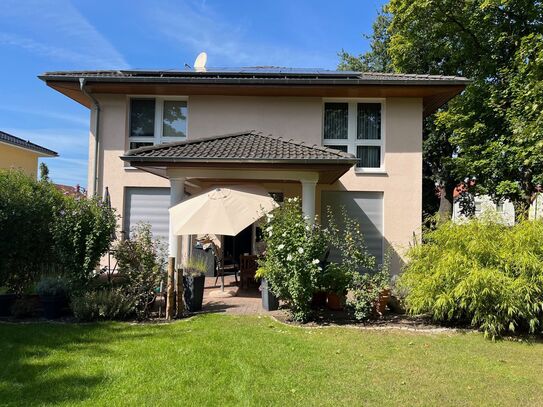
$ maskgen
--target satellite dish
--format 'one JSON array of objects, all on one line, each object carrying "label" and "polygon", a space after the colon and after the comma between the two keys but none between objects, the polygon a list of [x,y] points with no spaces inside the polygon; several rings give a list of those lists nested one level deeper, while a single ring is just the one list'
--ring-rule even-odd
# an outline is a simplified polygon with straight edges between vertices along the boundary
[{"label": "satellite dish", "polygon": [[201,52],[197,57],[194,63],[194,68],[196,71],[200,71],[204,72],[206,71],[207,53],[205,52]]}]

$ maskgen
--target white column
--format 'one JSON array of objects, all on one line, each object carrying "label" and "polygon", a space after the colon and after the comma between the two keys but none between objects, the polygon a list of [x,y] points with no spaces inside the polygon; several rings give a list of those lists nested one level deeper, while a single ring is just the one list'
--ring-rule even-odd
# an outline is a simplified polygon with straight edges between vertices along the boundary
[{"label": "white column", "polygon": [[316,187],[317,180],[301,180],[302,188],[302,211],[304,215],[309,217],[311,222],[314,220],[315,214]]},{"label": "white column", "polygon": [[[179,203],[183,201],[185,197],[184,190],[185,182],[185,178],[170,178],[170,207],[174,206]],[[176,257],[176,263],[180,263],[180,254],[181,254],[179,241],[180,242],[179,236],[175,235],[173,231],[172,224],[170,220],[169,231],[169,257]]]}]

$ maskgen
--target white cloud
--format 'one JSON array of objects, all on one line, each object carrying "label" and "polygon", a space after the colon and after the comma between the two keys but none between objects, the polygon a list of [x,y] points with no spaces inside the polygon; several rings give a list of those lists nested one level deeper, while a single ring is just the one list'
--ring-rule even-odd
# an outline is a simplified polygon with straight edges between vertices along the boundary
[{"label": "white cloud", "polygon": [[36,1],[2,0],[2,15],[0,19],[0,44],[22,48],[32,53],[50,58],[66,61],[81,67],[96,68],[116,68],[123,69],[129,66],[123,57],[107,39],[68,1]]},{"label": "white cloud", "polygon": [[88,132],[81,129],[34,129],[12,128],[4,128],[3,130],[10,134],[29,141],[57,152],[60,156],[52,158],[41,158],[39,162],[45,162],[49,168],[50,172],[50,177],[55,183],[86,186],[87,182],[88,154]]},{"label": "white cloud", "polygon": [[81,128],[71,129],[55,129],[49,128],[45,129],[3,128],[2,130],[17,137],[21,138],[55,151],[66,158],[77,157],[86,157],[88,153],[88,142],[89,134],[87,130]]},{"label": "white cloud", "polygon": [[265,65],[315,67],[328,66],[331,60],[320,52],[295,49],[289,46],[260,43],[255,42],[243,26],[226,20],[205,4],[184,4],[175,3],[177,11],[166,7],[153,9],[149,14],[159,32],[195,52],[206,51],[211,58],[215,57],[235,65]]},{"label": "white cloud", "polygon": [[77,115],[64,114],[32,108],[19,106],[14,106],[0,105],[0,111],[1,111],[19,114],[30,115],[68,122],[87,127],[88,128],[90,121],[89,117]]}]

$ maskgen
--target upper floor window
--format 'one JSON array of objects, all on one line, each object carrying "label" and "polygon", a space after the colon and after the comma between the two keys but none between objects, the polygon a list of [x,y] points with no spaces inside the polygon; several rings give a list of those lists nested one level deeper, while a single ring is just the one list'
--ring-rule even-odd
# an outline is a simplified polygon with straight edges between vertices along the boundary
[{"label": "upper floor window", "polygon": [[382,121],[382,103],[376,102],[364,102],[350,101],[348,102],[326,102],[324,105],[323,144],[328,147],[354,154],[358,158],[357,169],[383,169],[384,153]]},{"label": "upper floor window", "polygon": [[129,130],[129,148],[132,149],[152,145],[182,140],[186,138],[187,132],[187,117],[188,109],[186,100],[158,98],[131,98],[130,103]]}]

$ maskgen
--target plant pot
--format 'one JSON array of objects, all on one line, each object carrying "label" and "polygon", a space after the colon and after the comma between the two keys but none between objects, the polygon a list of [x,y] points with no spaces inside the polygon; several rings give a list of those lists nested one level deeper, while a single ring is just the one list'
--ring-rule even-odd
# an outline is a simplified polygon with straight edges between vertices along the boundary
[{"label": "plant pot", "polygon": [[202,305],[204,292],[205,280],[205,275],[201,275],[199,276],[183,276],[184,298],[186,309],[190,312],[197,312],[202,310]]},{"label": "plant pot", "polygon": [[15,302],[17,298],[17,294],[3,294],[1,295],[0,296],[0,317],[6,317],[11,315],[11,308]]},{"label": "plant pot", "polygon": [[343,310],[345,301],[345,295],[340,294],[333,292],[328,292],[327,295],[327,305],[329,309],[337,311]]},{"label": "plant pot", "polygon": [[264,310],[269,311],[273,311],[279,309],[279,301],[275,295],[268,289],[268,284],[265,278],[262,278],[260,288],[262,296],[262,306]]},{"label": "plant pot", "polygon": [[374,311],[377,315],[381,316],[384,315],[390,296],[390,291],[389,289],[385,289],[380,292],[380,293],[377,300],[374,304]]},{"label": "plant pot", "polygon": [[59,318],[62,314],[62,312],[66,303],[66,297],[63,295],[55,295],[51,296],[40,296],[40,300],[42,305],[43,311],[43,316],[47,319],[54,319]]},{"label": "plant pot", "polygon": [[327,295],[326,291],[316,291],[318,292],[314,292],[312,298],[311,303],[311,307],[314,309],[324,308],[326,305]]}]

